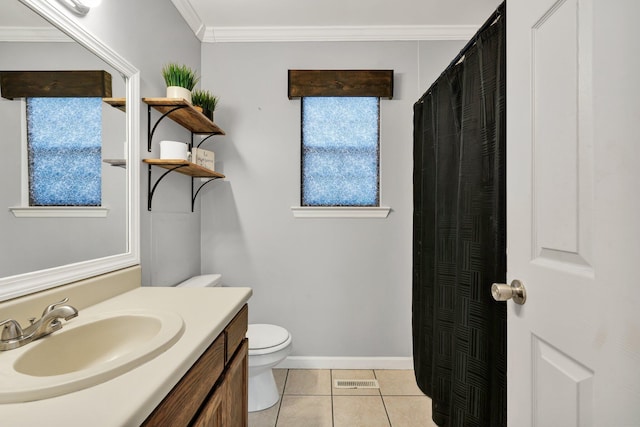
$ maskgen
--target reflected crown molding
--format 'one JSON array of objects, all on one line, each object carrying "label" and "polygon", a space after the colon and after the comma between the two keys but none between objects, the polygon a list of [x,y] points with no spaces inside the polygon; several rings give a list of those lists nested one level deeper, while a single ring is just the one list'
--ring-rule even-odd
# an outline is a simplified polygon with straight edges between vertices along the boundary
[{"label": "reflected crown molding", "polygon": [[46,27],[0,27],[0,41],[3,42],[74,42],[74,40],[56,28]]}]

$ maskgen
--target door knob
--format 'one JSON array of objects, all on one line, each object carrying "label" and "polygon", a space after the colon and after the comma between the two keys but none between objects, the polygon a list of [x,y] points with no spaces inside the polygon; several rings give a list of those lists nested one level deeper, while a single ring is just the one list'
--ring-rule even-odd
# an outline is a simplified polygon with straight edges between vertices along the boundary
[{"label": "door knob", "polygon": [[521,305],[525,304],[526,298],[526,291],[524,285],[518,280],[513,280],[510,285],[505,284],[497,283],[492,284],[491,291],[494,300],[499,301],[506,301],[512,298],[515,303]]}]

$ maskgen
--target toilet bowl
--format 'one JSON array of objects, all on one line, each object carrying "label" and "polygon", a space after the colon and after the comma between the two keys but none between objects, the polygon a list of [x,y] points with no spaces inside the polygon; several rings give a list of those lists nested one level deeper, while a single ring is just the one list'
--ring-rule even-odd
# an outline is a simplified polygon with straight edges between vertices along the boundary
[{"label": "toilet bowl", "polygon": [[[286,329],[279,326],[268,324],[248,324],[247,336],[249,345],[248,356],[248,407],[249,413],[266,409],[278,403],[279,397],[272,368],[282,361],[290,354],[292,345],[292,337]],[[177,287],[214,287],[221,286],[221,274],[207,274],[205,275],[195,276],[175,286]]]},{"label": "toilet bowl", "polygon": [[249,341],[248,359],[249,371],[249,400],[248,404],[249,412],[253,412],[267,409],[278,402],[279,396],[272,369],[290,354],[292,345],[292,337],[286,329],[279,326],[268,324],[250,324],[246,335]]}]

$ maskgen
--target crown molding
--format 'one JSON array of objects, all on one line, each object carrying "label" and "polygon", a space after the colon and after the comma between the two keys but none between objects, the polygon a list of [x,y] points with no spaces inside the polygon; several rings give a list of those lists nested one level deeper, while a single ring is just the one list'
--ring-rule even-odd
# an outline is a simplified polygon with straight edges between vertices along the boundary
[{"label": "crown molding", "polygon": [[46,27],[0,27],[0,41],[5,42],[73,42],[74,40],[56,28]]},{"label": "crown molding", "polygon": [[269,27],[207,27],[201,40],[206,43],[237,42],[299,42],[322,41],[412,41],[435,40],[468,40],[475,34],[479,27],[475,25],[425,25],[423,26],[307,26],[303,27],[293,26]]},{"label": "crown molding", "polygon": [[205,34],[205,26],[200,17],[191,4],[190,0],[172,0],[172,2],[178,11],[194,33],[198,39],[202,41]]},{"label": "crown molding", "polygon": [[252,26],[220,27],[206,26],[192,5],[190,0],[171,0],[173,4],[199,40],[205,43],[238,42],[299,42],[322,41],[406,41],[441,40],[468,40],[478,31],[479,25],[432,25],[410,26],[399,25],[391,26]]}]

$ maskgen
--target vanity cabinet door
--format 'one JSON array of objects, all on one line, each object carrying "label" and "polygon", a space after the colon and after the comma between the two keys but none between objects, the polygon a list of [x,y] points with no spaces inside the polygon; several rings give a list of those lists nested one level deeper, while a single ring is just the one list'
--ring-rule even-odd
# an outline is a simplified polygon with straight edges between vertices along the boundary
[{"label": "vanity cabinet door", "polygon": [[248,340],[245,338],[227,368],[227,373],[225,376],[225,390],[226,394],[225,398],[224,427],[246,427],[248,424]]},{"label": "vanity cabinet door", "polygon": [[226,395],[226,387],[224,381],[216,390],[204,407],[198,417],[194,421],[192,425],[194,427],[223,427],[224,413],[225,410],[224,399]]},{"label": "vanity cabinet door", "polygon": [[158,426],[231,427],[248,427],[248,341],[245,337],[248,321],[248,309],[246,304],[213,343],[148,418],[142,427]]},{"label": "vanity cabinet door", "polygon": [[209,400],[191,425],[193,427],[247,427],[248,423],[248,396],[247,392],[248,378],[248,340],[245,338],[235,355],[228,364],[222,381],[215,390]]},{"label": "vanity cabinet door", "polygon": [[162,427],[169,426],[185,426],[189,424],[194,415],[199,409],[223,372],[224,368],[225,346],[224,333],[220,335],[154,411],[143,423],[143,427],[156,426]]}]

